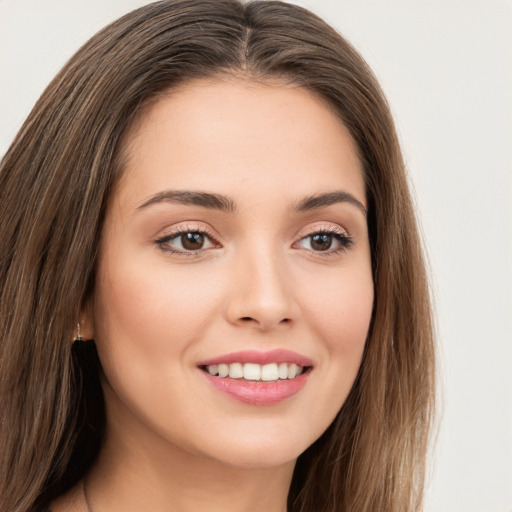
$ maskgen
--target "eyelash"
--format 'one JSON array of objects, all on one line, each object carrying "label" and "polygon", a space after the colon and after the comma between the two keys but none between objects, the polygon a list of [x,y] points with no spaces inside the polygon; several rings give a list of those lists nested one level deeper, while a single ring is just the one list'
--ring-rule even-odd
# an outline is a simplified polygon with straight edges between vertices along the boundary
[{"label": "eyelash", "polygon": [[296,242],[293,244],[295,245],[303,241],[316,235],[330,235],[339,242],[339,247],[335,249],[328,249],[324,251],[312,251],[315,256],[326,257],[337,255],[350,249],[354,243],[353,239],[345,232],[333,227],[328,228],[324,227],[312,229],[308,232]]},{"label": "eyelash", "polygon": [[162,251],[187,257],[197,255],[205,249],[201,249],[197,251],[189,250],[182,250],[174,248],[171,246],[166,244],[171,241],[180,238],[182,235],[190,233],[197,233],[203,235],[211,242],[213,246],[219,247],[220,244],[211,231],[203,227],[195,227],[186,226],[175,229],[177,230],[156,240],[155,242]]},{"label": "eyelash", "polygon": [[[185,226],[176,229],[175,231],[156,240],[155,242],[162,251],[186,257],[195,256],[206,249],[202,248],[196,251],[190,250],[183,250],[177,249],[167,244],[171,241],[177,239],[185,234],[196,233],[204,236],[209,239],[210,243],[215,247],[220,247],[220,244],[211,231],[203,227],[193,227]],[[307,239],[317,235],[330,235],[340,244],[338,248],[334,249],[328,249],[324,251],[316,251],[312,250],[315,256],[326,257],[337,255],[349,249],[353,246],[353,239],[347,233],[335,228],[324,228],[312,229],[292,245],[294,246]]]}]

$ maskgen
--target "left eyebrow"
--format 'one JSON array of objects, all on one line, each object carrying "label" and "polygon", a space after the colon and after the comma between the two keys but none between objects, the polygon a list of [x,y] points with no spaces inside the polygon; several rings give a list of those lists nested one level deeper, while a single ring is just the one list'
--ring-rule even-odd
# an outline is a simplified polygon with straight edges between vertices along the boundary
[{"label": "left eyebrow", "polygon": [[356,197],[349,193],[344,191],[334,191],[327,193],[314,195],[305,198],[298,203],[295,208],[297,211],[301,212],[318,209],[324,207],[326,207],[338,203],[348,203],[357,207],[366,217],[367,213],[366,208]]}]

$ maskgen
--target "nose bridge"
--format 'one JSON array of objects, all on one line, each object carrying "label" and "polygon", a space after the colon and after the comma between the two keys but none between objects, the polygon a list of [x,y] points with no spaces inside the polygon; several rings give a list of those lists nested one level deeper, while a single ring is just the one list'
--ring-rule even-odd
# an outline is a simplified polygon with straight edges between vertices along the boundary
[{"label": "nose bridge", "polygon": [[268,241],[266,243],[252,244],[237,256],[232,283],[228,307],[228,315],[231,322],[237,323],[250,324],[262,330],[266,330],[291,321],[295,318],[296,308],[293,291],[293,283],[282,252]]}]

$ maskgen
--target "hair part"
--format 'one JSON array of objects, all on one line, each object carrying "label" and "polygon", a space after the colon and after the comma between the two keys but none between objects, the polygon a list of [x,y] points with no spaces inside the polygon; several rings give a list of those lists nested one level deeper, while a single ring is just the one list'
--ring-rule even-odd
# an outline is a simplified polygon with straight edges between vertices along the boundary
[{"label": "hair part", "polygon": [[305,88],[326,100],[349,130],[357,146],[364,170],[375,294],[373,315],[363,360],[358,377],[340,413],[325,433],[298,458],[289,497],[290,512],[353,510],[419,511],[422,503],[425,460],[434,405],[434,353],[429,290],[417,227],[398,140],[388,105],[370,69],[349,43],[318,17],[303,8],[275,1],[239,2],[235,0],[166,0],[132,11],[97,34],[76,53],[43,93],[0,164],[0,240],[0,509],[21,512],[34,510],[66,491],[87,472],[100,447],[106,417],[98,374],[102,371],[93,344],[71,349],[72,331],[94,286],[96,259],[105,212],[111,192],[121,174],[128,154],[126,138],[149,106],[171,90],[197,79],[232,76],[267,82],[278,80]]}]

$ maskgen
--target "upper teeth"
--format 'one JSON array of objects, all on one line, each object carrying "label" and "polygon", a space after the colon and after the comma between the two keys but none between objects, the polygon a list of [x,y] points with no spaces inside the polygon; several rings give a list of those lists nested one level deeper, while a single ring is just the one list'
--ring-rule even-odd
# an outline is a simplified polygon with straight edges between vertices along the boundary
[{"label": "upper teeth", "polygon": [[212,375],[218,375],[219,377],[242,378],[255,381],[275,381],[279,379],[291,379],[299,375],[303,372],[303,368],[294,363],[272,363],[263,365],[252,363],[234,363],[230,364],[209,365],[205,369]]}]

